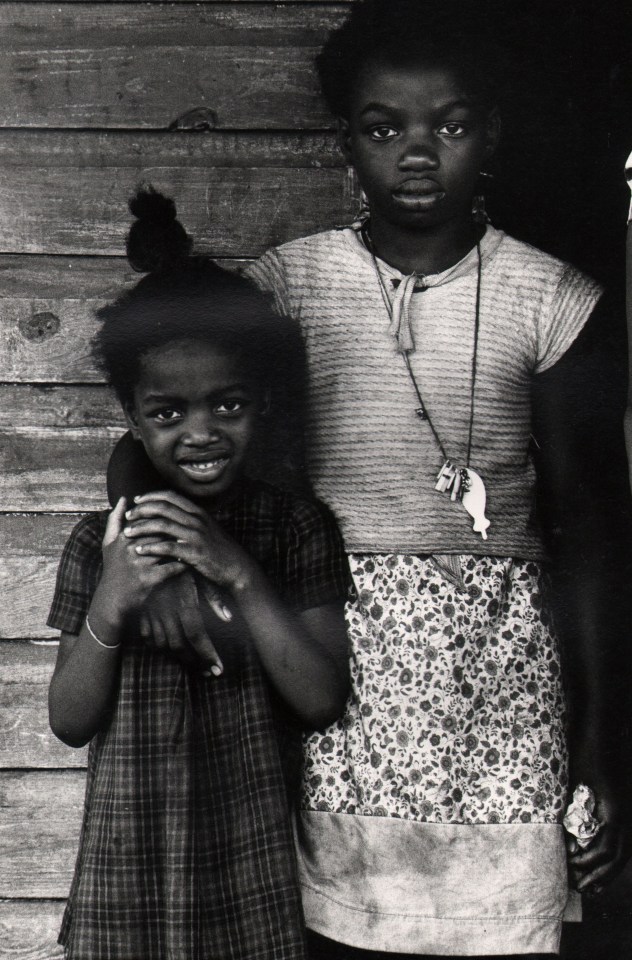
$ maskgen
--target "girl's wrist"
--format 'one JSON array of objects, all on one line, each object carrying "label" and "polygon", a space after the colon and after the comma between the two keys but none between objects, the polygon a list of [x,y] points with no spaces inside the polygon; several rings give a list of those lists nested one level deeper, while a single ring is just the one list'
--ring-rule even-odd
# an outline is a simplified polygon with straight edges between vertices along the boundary
[{"label": "girl's wrist", "polygon": [[233,596],[238,602],[242,599],[253,593],[261,590],[266,582],[265,576],[257,563],[248,559],[237,571],[230,586],[230,590]]},{"label": "girl's wrist", "polygon": [[112,602],[106,591],[100,591],[98,587],[95,593],[86,619],[89,620],[88,631],[98,637],[101,643],[107,646],[113,646],[118,645],[125,616],[125,611]]}]

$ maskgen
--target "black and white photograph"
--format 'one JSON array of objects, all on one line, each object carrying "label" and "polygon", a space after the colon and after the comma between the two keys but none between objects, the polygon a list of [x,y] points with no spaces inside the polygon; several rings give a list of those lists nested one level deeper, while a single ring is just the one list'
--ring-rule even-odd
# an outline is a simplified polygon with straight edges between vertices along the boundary
[{"label": "black and white photograph", "polygon": [[632,385],[632,8],[626,0],[9,0],[0,14],[0,960],[510,960],[628,960],[632,954]]}]

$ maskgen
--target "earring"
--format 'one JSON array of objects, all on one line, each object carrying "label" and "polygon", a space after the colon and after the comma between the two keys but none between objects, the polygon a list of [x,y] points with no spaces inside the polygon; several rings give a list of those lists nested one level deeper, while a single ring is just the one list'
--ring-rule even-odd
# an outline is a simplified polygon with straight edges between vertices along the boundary
[{"label": "earring", "polygon": [[486,210],[485,195],[485,181],[491,181],[494,175],[486,171],[479,171],[479,177],[483,181],[478,183],[477,191],[473,197],[472,206],[472,214],[473,220],[477,223],[486,224],[491,222]]}]

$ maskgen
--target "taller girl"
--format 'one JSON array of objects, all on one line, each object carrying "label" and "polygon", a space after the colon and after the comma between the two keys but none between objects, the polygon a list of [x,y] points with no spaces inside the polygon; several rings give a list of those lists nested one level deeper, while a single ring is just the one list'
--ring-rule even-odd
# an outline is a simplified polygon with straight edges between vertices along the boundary
[{"label": "taller girl", "polygon": [[[499,139],[499,64],[475,5],[372,0],[354,5],[349,20],[330,37],[317,63],[325,94],[339,121],[341,146],[368,199],[370,215],[352,227],[320,233],[269,251],[251,271],[257,283],[274,291],[280,309],[299,319],[306,339],[310,374],[308,461],[314,487],[340,520],[359,596],[350,616],[353,691],[343,720],[308,740],[300,827],[303,903],[316,957],[362,957],[390,951],[410,955],[537,955],[558,952],[562,917],[572,914],[562,820],[571,787],[585,781],[597,794],[603,830],[585,853],[571,848],[571,873],[581,890],[602,882],[625,861],[625,847],[610,747],[618,719],[609,690],[616,650],[624,650],[622,619],[612,615],[620,553],[613,538],[615,497],[595,483],[611,483],[604,424],[596,401],[576,404],[604,373],[596,283],[573,268],[472,218],[480,177]],[[547,548],[556,562],[557,623],[569,649],[563,665],[541,574]],[[543,492],[539,525],[534,518],[536,472]],[[569,740],[562,667],[573,707]]]}]

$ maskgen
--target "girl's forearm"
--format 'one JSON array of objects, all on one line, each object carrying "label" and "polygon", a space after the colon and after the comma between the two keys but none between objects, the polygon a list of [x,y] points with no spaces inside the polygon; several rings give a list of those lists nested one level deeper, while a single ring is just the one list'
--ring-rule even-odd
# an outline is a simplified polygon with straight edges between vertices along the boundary
[{"label": "girl's forearm", "polygon": [[96,592],[88,614],[89,628],[85,621],[79,634],[74,640],[66,635],[62,639],[62,646],[49,691],[49,715],[51,728],[57,737],[69,746],[78,747],[85,746],[102,727],[109,713],[117,683],[121,650],[120,643],[121,625],[108,609],[105,599]]},{"label": "girl's forearm", "polygon": [[348,689],[348,673],[344,624],[340,616],[340,644],[343,648],[343,656],[337,659],[307,626],[301,616],[292,612],[280,599],[263,573],[256,569],[243,583],[233,589],[233,595],[247,626],[266,674],[287,704],[302,721],[314,728],[322,728],[339,716],[344,706]]}]

